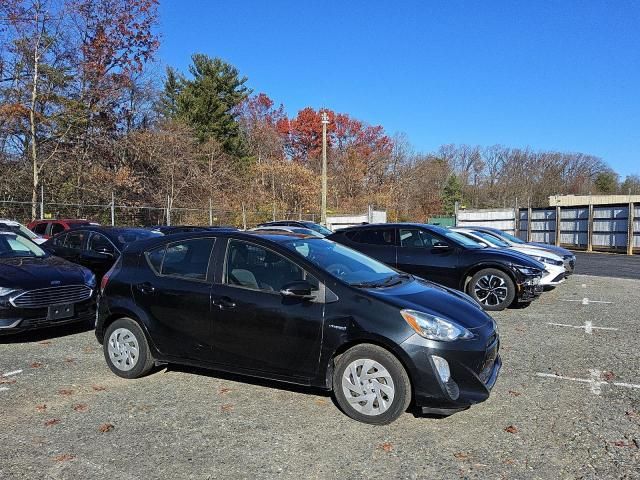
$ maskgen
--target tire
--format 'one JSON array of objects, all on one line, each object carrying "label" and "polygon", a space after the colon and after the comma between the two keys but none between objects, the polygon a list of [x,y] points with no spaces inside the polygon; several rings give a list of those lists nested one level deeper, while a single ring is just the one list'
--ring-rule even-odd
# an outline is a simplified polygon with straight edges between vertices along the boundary
[{"label": "tire", "polygon": [[109,325],[104,335],[103,342],[103,352],[107,363],[112,372],[123,378],[132,379],[141,377],[149,373],[155,363],[151,354],[145,334],[137,323],[129,318],[120,318]]},{"label": "tire", "polygon": [[472,277],[468,284],[467,293],[471,296],[481,305],[484,310],[491,311],[502,311],[513,303],[516,295],[516,291],[514,282],[508,274],[501,270],[491,268],[487,268],[479,271]]},{"label": "tire", "polygon": [[[411,384],[407,373],[400,361],[388,351],[380,347],[369,344],[361,344],[350,349],[336,359],[333,375],[333,390],[336,401],[343,412],[351,418],[364,423],[376,425],[385,425],[397,420],[407,409],[411,400]],[[365,368],[378,376],[368,376],[362,384],[362,375]],[[353,400],[360,397],[368,397],[360,403]],[[368,392],[362,388],[371,388]]]}]

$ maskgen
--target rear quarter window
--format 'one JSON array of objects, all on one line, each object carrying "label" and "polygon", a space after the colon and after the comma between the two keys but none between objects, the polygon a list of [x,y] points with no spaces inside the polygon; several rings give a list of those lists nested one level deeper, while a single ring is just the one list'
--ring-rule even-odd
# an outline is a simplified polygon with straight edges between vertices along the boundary
[{"label": "rear quarter window", "polygon": [[161,247],[145,252],[145,256],[149,265],[153,269],[156,274],[160,274],[163,260],[165,253],[165,246],[161,246]]}]

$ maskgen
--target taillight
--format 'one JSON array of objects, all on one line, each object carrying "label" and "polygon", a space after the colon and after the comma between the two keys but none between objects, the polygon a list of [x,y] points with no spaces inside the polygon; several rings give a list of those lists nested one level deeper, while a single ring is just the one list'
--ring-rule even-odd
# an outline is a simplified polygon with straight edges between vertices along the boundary
[{"label": "taillight", "polygon": [[113,275],[117,268],[120,266],[122,257],[120,257],[104,275],[101,280],[100,285],[100,294],[103,295],[111,276],[112,275]]}]

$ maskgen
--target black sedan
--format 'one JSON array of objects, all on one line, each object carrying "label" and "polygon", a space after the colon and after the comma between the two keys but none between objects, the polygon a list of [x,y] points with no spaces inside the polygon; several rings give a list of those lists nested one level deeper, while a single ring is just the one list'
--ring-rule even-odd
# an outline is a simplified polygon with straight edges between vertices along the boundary
[{"label": "black sedan", "polygon": [[[340,230],[327,238],[360,251],[395,268],[467,293],[480,303],[484,309],[493,311],[502,310],[516,302],[530,302],[542,293],[542,288],[539,284],[544,270],[544,265],[523,254],[491,248],[485,248],[467,237],[444,228],[431,225],[401,223],[397,224],[378,224],[353,227]],[[342,268],[337,264],[336,269]]]},{"label": "black sedan", "polygon": [[110,370],[123,378],[137,378],[149,372],[154,364],[181,363],[332,390],[341,409],[352,418],[372,424],[387,424],[399,417],[411,403],[426,412],[447,415],[487,399],[500,371],[499,340],[494,321],[467,295],[397,271],[369,257],[326,239],[303,235],[230,232],[185,234],[148,240],[130,245],[103,281],[96,332]]},{"label": "black sedan", "polygon": [[94,272],[99,281],[107,270],[112,266],[127,245],[139,240],[162,236],[162,233],[140,228],[89,226],[83,226],[68,230],[53,237],[43,244],[44,248],[51,253],[72,262],[85,266]]},{"label": "black sedan", "polygon": [[9,232],[0,232],[0,334],[15,333],[42,327],[53,326],[70,323],[85,322],[93,327],[95,319],[95,292],[96,280],[94,274],[89,270],[60,258],[52,256],[25,237]]},{"label": "black sedan", "polygon": [[277,226],[290,227],[307,228],[312,230],[320,234],[325,237],[333,233],[331,230],[320,224],[309,221],[299,220],[280,220],[278,221],[272,221],[263,223],[256,225],[259,227],[273,227]]}]

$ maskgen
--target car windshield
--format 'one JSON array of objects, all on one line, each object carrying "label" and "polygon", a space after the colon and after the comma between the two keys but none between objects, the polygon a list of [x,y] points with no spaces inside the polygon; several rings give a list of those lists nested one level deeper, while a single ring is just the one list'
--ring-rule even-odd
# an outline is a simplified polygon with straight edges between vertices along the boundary
[{"label": "car windshield", "polygon": [[468,248],[485,248],[477,242],[459,233],[449,230],[442,229],[444,230],[442,233],[444,236]]},{"label": "car windshield", "polygon": [[304,224],[306,228],[308,228],[322,234],[323,236],[327,236],[332,234],[333,232],[327,228],[321,225],[314,223],[310,222]]},{"label": "car windshield", "polygon": [[503,247],[510,247],[509,243],[506,242],[497,237],[484,232],[478,231],[472,231],[476,236],[480,237],[488,243],[493,246]]},{"label": "car windshield", "polygon": [[339,279],[353,286],[370,287],[388,285],[389,281],[400,276],[396,271],[377,261],[356,251],[337,243],[323,239],[308,238],[306,239],[292,240],[282,243],[288,248]]},{"label": "car windshield", "polygon": [[23,225],[19,225],[18,229],[20,233],[30,239],[34,239],[39,237],[37,235],[33,232],[24,226]]},{"label": "car windshield", "polygon": [[15,257],[36,257],[38,258],[47,256],[45,251],[30,240],[20,235],[14,234],[0,234],[0,258]]},{"label": "car windshield", "polygon": [[519,238],[506,232],[501,231],[497,232],[497,230],[494,234],[494,232],[491,233],[495,236],[501,237],[509,241],[510,242],[517,244],[526,244],[526,242]]}]

